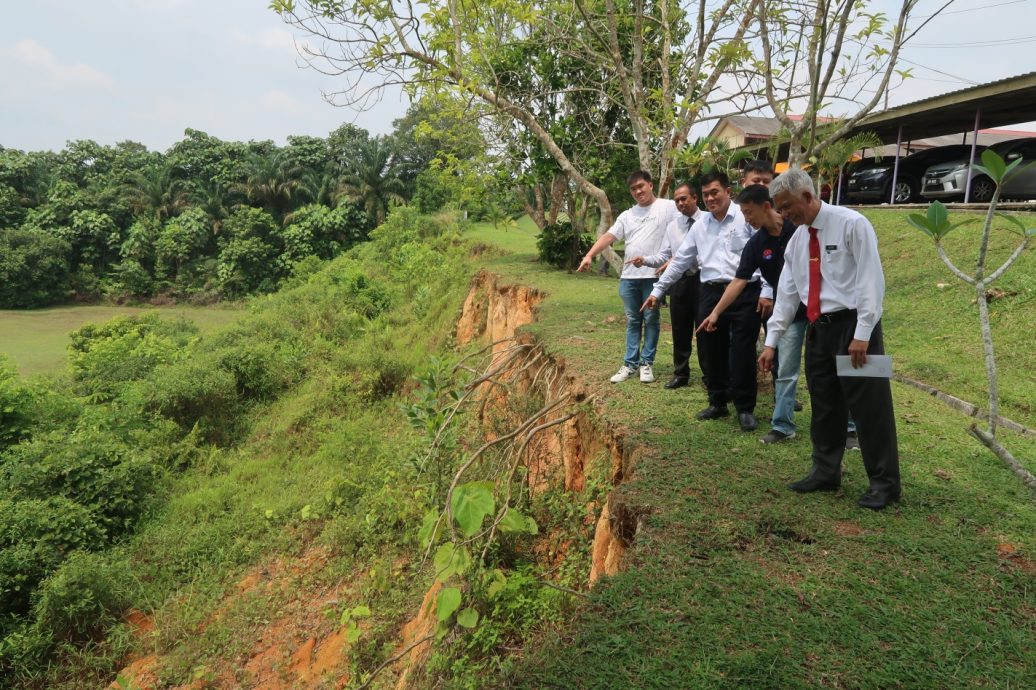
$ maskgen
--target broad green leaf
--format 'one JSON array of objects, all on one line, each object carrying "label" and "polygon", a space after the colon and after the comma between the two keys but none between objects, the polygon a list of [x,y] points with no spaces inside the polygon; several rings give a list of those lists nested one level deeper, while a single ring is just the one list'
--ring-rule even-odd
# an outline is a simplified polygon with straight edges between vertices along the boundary
[{"label": "broad green leaf", "polygon": [[995,179],[989,169],[977,163],[972,165],[973,174],[972,176],[973,178],[979,174],[983,174]]},{"label": "broad green leaf", "polygon": [[457,623],[463,627],[468,628],[474,628],[477,624],[479,617],[479,613],[473,608],[469,607],[462,610],[457,617]]},{"label": "broad green leaf", "polygon": [[918,213],[911,213],[907,218],[908,223],[919,230],[930,236],[934,236],[934,232],[928,227],[928,220],[926,216]]},{"label": "broad green leaf", "polygon": [[964,220],[948,225],[940,232],[938,236],[940,239],[944,237],[949,234],[949,232],[961,226],[969,224],[974,222],[978,219],[973,218],[969,218]]},{"label": "broad green leaf", "polygon": [[441,545],[437,550],[433,559],[433,563],[436,579],[444,582],[454,575],[463,572],[470,564],[470,554],[465,547],[457,548],[451,541]]},{"label": "broad green leaf", "polygon": [[948,212],[944,204],[939,201],[934,201],[929,207],[927,211],[927,226],[934,235],[940,235],[942,230],[948,223]]},{"label": "broad green leaf", "polygon": [[438,621],[443,622],[447,621],[459,607],[461,602],[461,593],[459,589],[454,587],[448,587],[442,589],[438,595],[436,612]]},{"label": "broad green leaf", "polygon": [[1006,165],[1003,159],[996,152],[991,149],[985,149],[981,155],[982,165],[986,170],[988,175],[998,184],[1002,181],[1006,171]]},{"label": "broad green leaf", "polygon": [[1007,165],[1004,176],[1005,180],[1023,161],[1022,157],[1017,158]]},{"label": "broad green leaf", "polygon": [[1019,218],[1001,213],[996,213],[997,216],[1017,227],[1020,232],[1020,234],[1025,235],[1028,231],[1025,225]]},{"label": "broad green leaf", "polygon": [[499,528],[502,533],[523,533],[529,531],[529,519],[516,509],[510,508],[506,513],[500,523]]},{"label": "broad green leaf", "polygon": [[457,487],[453,493],[451,504],[453,516],[463,534],[468,537],[478,532],[486,515],[493,513],[495,509],[495,503],[492,492],[493,482],[471,482]]},{"label": "broad green leaf", "polygon": [[420,545],[425,548],[437,541],[442,528],[442,523],[440,520],[440,513],[435,510],[430,510],[424,517],[418,536]]},{"label": "broad green leaf", "polygon": [[370,608],[365,605],[358,605],[351,610],[351,618],[366,618],[371,616],[371,612]]},{"label": "broad green leaf", "polygon": [[348,643],[355,643],[360,637],[363,631],[353,622],[347,629],[346,635],[346,639]]}]

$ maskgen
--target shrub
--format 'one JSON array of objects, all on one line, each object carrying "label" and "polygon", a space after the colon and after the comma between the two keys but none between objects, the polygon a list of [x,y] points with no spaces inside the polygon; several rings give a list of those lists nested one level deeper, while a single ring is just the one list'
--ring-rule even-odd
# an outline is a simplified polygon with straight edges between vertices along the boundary
[{"label": "shrub", "polygon": [[33,422],[33,395],[31,391],[20,384],[16,373],[11,365],[0,354],[0,451],[26,437]]},{"label": "shrub", "polygon": [[159,477],[158,469],[139,451],[133,451],[110,432],[93,429],[81,429],[69,434],[59,431],[41,435],[28,442],[24,442],[9,450],[0,469],[0,487],[7,496],[16,499],[46,499],[52,496],[64,497],[87,509],[95,522],[111,536],[121,534],[131,527],[145,510],[148,499],[155,491]]},{"label": "shrub", "polygon": [[71,251],[71,244],[45,231],[13,230],[0,230],[0,277],[0,308],[13,309],[42,307],[65,300],[69,297],[70,267],[68,257]]},{"label": "shrub", "polygon": [[174,421],[185,431],[190,431],[196,424],[204,440],[226,442],[233,437],[238,420],[237,415],[241,408],[237,393],[237,381],[232,373],[214,366],[211,358],[205,357],[180,362],[176,365],[158,368],[148,379],[140,382],[134,387],[136,395],[141,396],[144,411],[158,414]]},{"label": "shrub", "polygon": [[96,522],[88,509],[64,497],[55,496],[46,499],[16,500],[0,499],[0,615],[26,613],[31,594],[41,580],[62,562],[67,555],[77,550],[97,550],[106,543],[104,531]]},{"label": "shrub", "polygon": [[581,259],[593,244],[593,237],[587,233],[576,233],[570,222],[565,221],[549,225],[538,235],[537,244],[540,260],[550,265],[563,269],[571,269],[576,267]]},{"label": "shrub", "polygon": [[120,561],[112,562],[104,556],[86,552],[77,552],[70,555],[58,569],[41,583],[34,598],[33,610],[37,626],[57,639],[80,641],[96,638],[115,622],[123,611],[130,605],[133,581],[127,563]]}]

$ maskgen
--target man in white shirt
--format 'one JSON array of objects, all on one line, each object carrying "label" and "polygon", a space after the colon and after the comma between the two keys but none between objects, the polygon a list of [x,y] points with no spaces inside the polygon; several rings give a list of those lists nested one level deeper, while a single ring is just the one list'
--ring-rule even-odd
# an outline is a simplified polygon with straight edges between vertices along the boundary
[{"label": "man in white shirt", "polygon": [[[729,179],[725,173],[715,172],[702,177],[702,194],[708,211],[689,230],[681,246],[642,307],[645,311],[655,309],[660,298],[696,260],[700,267],[699,321],[704,320],[712,311],[736,273],[743,249],[754,232],[737,205],[731,202]],[[754,431],[759,425],[754,415],[757,393],[755,358],[760,322],[757,306],[761,288],[759,275],[754,275],[736,301],[727,308],[713,332],[698,332],[699,355],[710,404],[696,415],[699,420],[710,420],[729,416],[727,404],[732,397],[742,431]]]},{"label": "man in white shirt", "polygon": [[[693,348],[693,336],[696,324],[699,283],[699,272],[696,263],[669,289],[672,328],[674,373],[670,381],[665,384],[665,389],[675,389],[688,385],[690,374],[690,359]],[[665,244],[660,253],[649,256],[638,256],[628,260],[635,266],[645,266],[656,267],[655,276],[663,274],[673,256],[681,245],[688,230],[703,214],[698,205],[698,195],[690,183],[683,183],[674,188],[674,200],[679,214],[667,227]]]},{"label": "man in white shirt", "polygon": [[805,304],[808,319],[805,356],[807,385],[811,399],[812,468],[808,476],[788,486],[799,493],[839,489],[847,419],[850,411],[856,422],[859,443],[870,485],[857,504],[877,511],[900,499],[901,488],[895,420],[889,379],[874,377],[838,377],[835,356],[849,354],[854,368],[865,364],[868,354],[884,354],[880,319],[885,285],[874,229],[866,218],[852,210],[823,203],[815,195],[811,178],[799,169],[792,169],[778,177],[769,187],[777,209],[786,218],[800,226],[785,248],[785,266],[780,276],[773,315],[768,323],[767,342],[759,359],[760,370],[769,371],[774,361],[774,348],[793,320],[800,304]]},{"label": "man in white shirt", "polygon": [[[651,177],[647,171],[638,170],[628,177],[627,184],[636,205],[621,214],[610,229],[599,237],[578,266],[578,271],[589,271],[594,257],[617,240],[625,241],[625,254],[629,257],[658,254],[666,241],[666,229],[676,216],[676,206],[672,200],[656,198]],[[619,284],[619,293],[623,302],[626,319],[626,350],[623,364],[610,380],[614,383],[623,382],[639,370],[640,382],[649,383],[654,381],[653,364],[660,332],[660,316],[657,309],[642,311],[639,307],[650,292],[655,281],[655,269],[626,262],[623,266]]]}]

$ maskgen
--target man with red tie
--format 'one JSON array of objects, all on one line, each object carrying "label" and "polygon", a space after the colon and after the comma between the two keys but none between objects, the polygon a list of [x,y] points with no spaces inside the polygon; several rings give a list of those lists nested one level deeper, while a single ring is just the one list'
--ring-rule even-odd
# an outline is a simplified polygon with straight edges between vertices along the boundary
[{"label": "man with red tie", "polygon": [[884,278],[873,227],[864,216],[847,208],[825,204],[815,194],[812,179],[800,169],[790,169],[769,185],[778,212],[800,227],[785,248],[785,265],[777,287],[773,315],[769,321],[765,347],[759,359],[760,370],[769,371],[773,364],[775,346],[795,316],[800,304],[805,304],[808,323],[806,337],[806,378],[812,406],[811,437],[813,446],[811,471],[806,477],[789,485],[792,490],[803,493],[839,489],[847,419],[850,412],[856,421],[860,446],[870,485],[857,504],[877,511],[900,499],[901,491],[896,430],[890,383],[887,378],[837,376],[835,356],[849,354],[854,368],[864,365],[869,354],[884,354],[881,324]]}]

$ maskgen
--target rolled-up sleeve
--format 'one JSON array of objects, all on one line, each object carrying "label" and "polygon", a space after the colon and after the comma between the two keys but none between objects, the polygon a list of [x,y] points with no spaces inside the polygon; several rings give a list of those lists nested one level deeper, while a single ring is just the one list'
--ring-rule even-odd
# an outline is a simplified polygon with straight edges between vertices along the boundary
[{"label": "rolled-up sleeve", "polygon": [[858,340],[869,341],[873,330],[882,316],[882,306],[885,288],[885,280],[878,250],[876,232],[866,219],[862,218],[856,220],[852,225],[850,236],[854,245],[852,249],[855,256],[857,272],[855,284],[857,309],[857,323],[854,338]]}]

